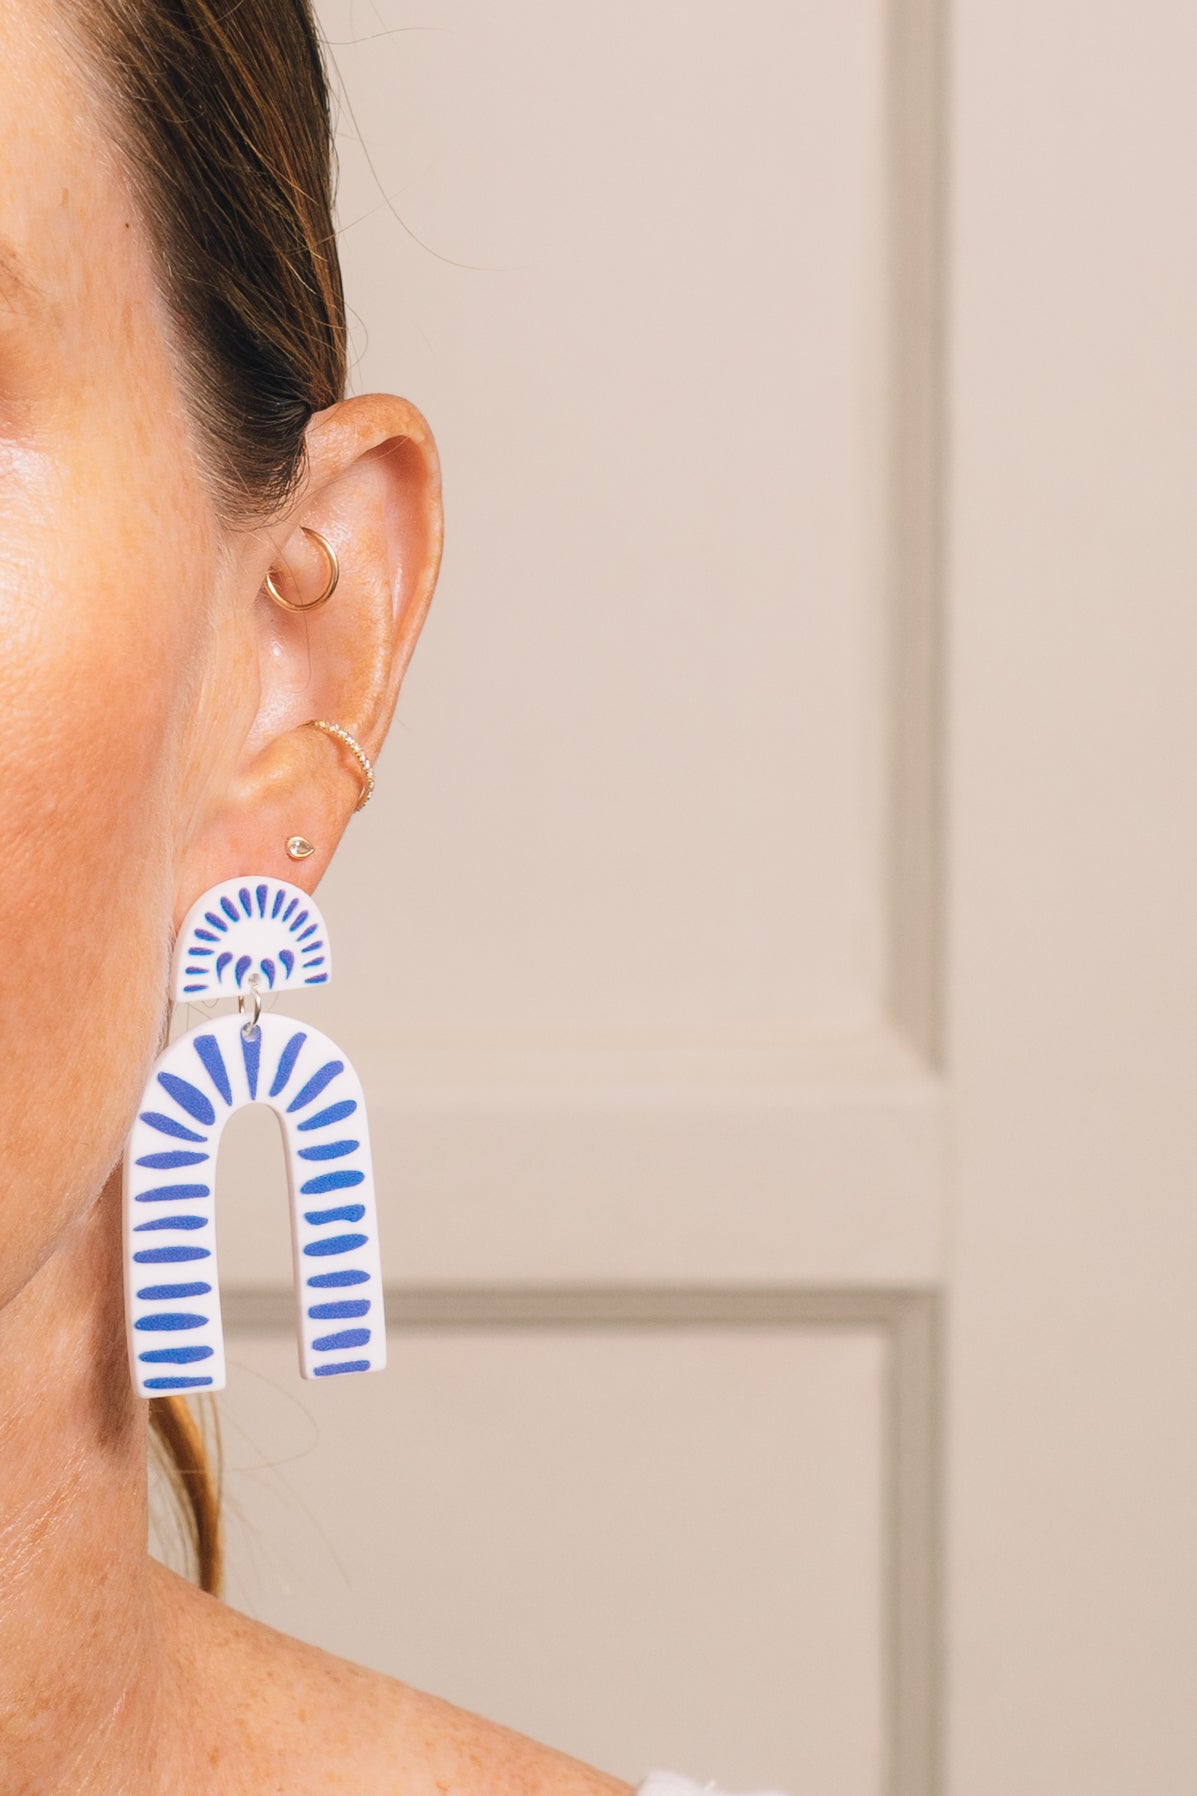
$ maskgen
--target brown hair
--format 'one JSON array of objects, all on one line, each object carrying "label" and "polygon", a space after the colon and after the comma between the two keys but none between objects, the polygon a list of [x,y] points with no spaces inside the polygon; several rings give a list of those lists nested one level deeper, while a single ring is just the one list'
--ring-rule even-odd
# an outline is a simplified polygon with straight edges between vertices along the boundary
[{"label": "brown hair", "polygon": [[223,1582],[223,1542],[221,1522],[221,1481],[218,1421],[214,1397],[207,1398],[217,1445],[216,1469],[206,1449],[203,1429],[187,1398],[180,1395],[160,1395],[149,1399],[150,1435],[175,1498],[175,1507],[196,1582],[208,1593],[220,1596]]},{"label": "brown hair", "polygon": [[[116,133],[154,248],[186,387],[221,515],[231,525],[270,515],[285,503],[303,469],[305,428],[312,414],[343,397],[346,377],[345,311],[332,214],[334,171],[328,86],[309,0],[75,0],[77,23],[107,97]],[[169,1466],[201,1587],[219,1595],[221,1576],[220,1498],[196,1416],[181,1395],[151,1398],[150,1423]]]},{"label": "brown hair", "polygon": [[312,414],[342,397],[347,374],[344,302],[332,215],[334,171],[328,86],[309,0],[76,0],[76,14],[111,104],[117,137],[157,253],[161,284],[174,321],[178,354],[223,517],[232,523],[274,512],[285,502],[303,468],[304,430]]}]

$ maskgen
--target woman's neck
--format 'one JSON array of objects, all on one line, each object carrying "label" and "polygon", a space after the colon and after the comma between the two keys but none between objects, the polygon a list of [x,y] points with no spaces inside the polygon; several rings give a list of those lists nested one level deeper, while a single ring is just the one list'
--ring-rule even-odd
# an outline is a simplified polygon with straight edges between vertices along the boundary
[{"label": "woman's neck", "polygon": [[0,1310],[0,1796],[99,1796],[153,1788],[163,1737],[158,1725],[166,1676],[153,1594],[155,1571],[147,1549],[147,1406],[133,1393],[124,1344],[119,1167],[94,1205],[64,1234],[55,1251],[13,1301]]}]

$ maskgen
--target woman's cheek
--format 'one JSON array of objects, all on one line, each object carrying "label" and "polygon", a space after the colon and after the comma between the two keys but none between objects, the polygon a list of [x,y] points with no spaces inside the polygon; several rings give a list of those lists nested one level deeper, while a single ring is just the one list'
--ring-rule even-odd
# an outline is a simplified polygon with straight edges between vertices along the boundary
[{"label": "woman's cheek", "polygon": [[74,557],[60,535],[37,556],[5,557],[0,595],[0,783],[16,852],[0,882],[0,935],[6,962],[0,1007],[0,1303],[37,1268],[54,1236],[94,1196],[118,1155],[159,1032],[165,993],[174,880],[171,821],[179,688],[186,688],[186,643],[155,573],[125,559],[120,582],[96,576],[105,535],[82,523]]}]

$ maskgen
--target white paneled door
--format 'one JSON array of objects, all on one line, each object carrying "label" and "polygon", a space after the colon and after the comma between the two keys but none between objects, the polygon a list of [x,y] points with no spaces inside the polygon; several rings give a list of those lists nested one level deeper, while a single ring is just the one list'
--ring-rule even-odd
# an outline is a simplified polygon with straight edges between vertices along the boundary
[{"label": "white paneled door", "polygon": [[446,563],[367,813],[353,825],[321,893],[337,953],[337,984],[302,1009],[352,1053],[369,1097],[391,1338],[387,1373],[318,1390],[297,1378],[282,1174],[273,1124],[248,1111],[226,1133],[219,1221],[229,1373],[221,1401],[231,1498],[233,1600],[268,1620],[636,1779],[654,1765],[791,1796],[1189,1796],[1197,1787],[1194,1425],[1197,1156],[1193,1109],[1197,599],[1191,574],[1197,252],[1188,218],[1197,24],[1187,6],[938,6],[930,0],[567,3],[328,0],[321,10],[339,70],[343,243],[359,386],[407,392],[438,432],[446,482]]},{"label": "white paneled door", "polygon": [[1197,154],[1197,11],[1178,0],[1069,6],[960,6],[954,30],[951,303],[951,909],[949,1058],[959,1141],[950,1272],[949,1781],[962,1796],[1112,1796],[1147,1788],[1177,1796],[1197,1788],[1197,1305],[1197,748],[1194,494],[1197,481],[1197,247],[1189,188]]}]

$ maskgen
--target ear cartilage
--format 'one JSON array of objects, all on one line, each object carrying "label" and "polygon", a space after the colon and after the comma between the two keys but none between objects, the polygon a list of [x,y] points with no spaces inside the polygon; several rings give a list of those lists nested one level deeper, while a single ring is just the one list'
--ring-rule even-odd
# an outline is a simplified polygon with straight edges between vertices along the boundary
[{"label": "ear cartilage", "polygon": [[[357,1073],[334,1041],[309,1025],[267,1011],[250,1027],[237,1011],[201,1025],[171,1043],[154,1063],[126,1148],[124,1164],[124,1255],[127,1330],[132,1377],[137,1394],[223,1389],[226,1381],[217,1269],[214,1203],[216,1162],[221,1134],[231,1114],[249,1103],[264,1103],[278,1116],[286,1150],[300,1373],[306,1380],[383,1369],[387,1359],[372,1165],[364,1099]],[[176,943],[170,990],[176,999],[195,1000],[327,983],[330,966],[325,925],[313,899],[283,880],[242,879],[213,888],[189,911]]]}]

